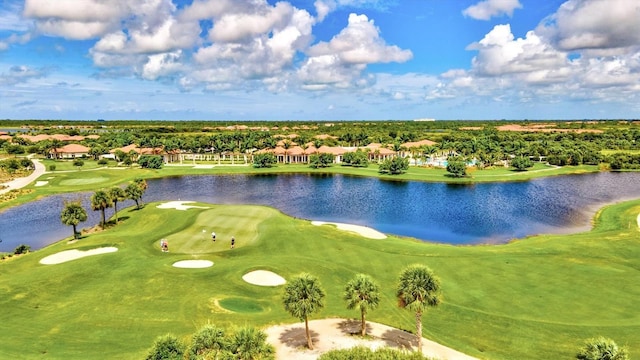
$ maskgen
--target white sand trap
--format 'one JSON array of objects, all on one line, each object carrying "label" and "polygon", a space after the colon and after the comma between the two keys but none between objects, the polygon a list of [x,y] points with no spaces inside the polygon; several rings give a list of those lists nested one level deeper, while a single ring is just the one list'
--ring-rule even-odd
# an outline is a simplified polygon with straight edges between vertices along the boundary
[{"label": "white sand trap", "polygon": [[183,205],[189,203],[193,203],[196,201],[170,201],[172,202],[168,202],[158,205],[157,208],[164,209],[169,209],[186,210],[190,208],[197,208],[206,209],[207,207],[196,206],[188,205]]},{"label": "white sand trap", "polygon": [[640,226],[640,213],[637,218],[637,222],[639,228]]},{"label": "white sand trap", "polygon": [[242,279],[247,282],[254,285],[263,286],[277,286],[282,285],[286,283],[285,279],[279,275],[270,271],[262,270],[257,270],[248,273],[243,276]]},{"label": "white sand trap", "polygon": [[357,225],[347,224],[343,223],[329,222],[315,221],[311,221],[312,225],[319,226],[327,224],[331,224],[336,226],[340,230],[354,232],[364,237],[375,239],[386,239],[387,237],[386,235],[378,231],[368,227]]},{"label": "white sand trap", "polygon": [[175,267],[180,268],[205,268],[213,266],[214,262],[207,260],[183,260],[181,261],[176,262],[171,266]]},{"label": "white sand trap", "polygon": [[195,169],[210,169],[214,168],[214,165],[196,165],[192,167]]},{"label": "white sand trap", "polygon": [[41,264],[49,265],[58,264],[82,258],[84,257],[102,254],[114,252],[119,250],[115,247],[102,247],[84,251],[78,250],[76,249],[63,251],[46,257],[40,260]]},{"label": "white sand trap", "polygon": [[48,181],[37,181],[35,184],[36,188],[37,187],[43,186],[48,184]]}]

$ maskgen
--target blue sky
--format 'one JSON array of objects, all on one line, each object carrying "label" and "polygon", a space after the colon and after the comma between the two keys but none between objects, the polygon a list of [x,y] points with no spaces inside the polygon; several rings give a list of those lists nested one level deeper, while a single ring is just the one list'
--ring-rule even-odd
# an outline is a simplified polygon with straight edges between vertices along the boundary
[{"label": "blue sky", "polygon": [[633,0],[307,0],[301,1],[231,0],[0,0],[0,118],[25,119],[297,120],[464,119],[559,119],[640,118],[640,2]]}]

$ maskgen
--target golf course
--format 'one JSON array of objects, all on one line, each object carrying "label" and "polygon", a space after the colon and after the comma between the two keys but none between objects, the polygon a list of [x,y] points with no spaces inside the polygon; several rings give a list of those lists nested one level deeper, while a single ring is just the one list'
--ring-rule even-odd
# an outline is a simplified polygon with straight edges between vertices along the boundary
[{"label": "golf course", "polygon": [[[369,320],[413,332],[414,313],[398,308],[395,293],[399,273],[409,264],[426,264],[442,279],[443,304],[424,313],[423,337],[481,359],[552,359],[573,358],[586,339],[602,335],[628,347],[632,359],[640,355],[640,312],[636,306],[640,293],[640,247],[637,217],[640,212],[640,199],[608,206],[596,214],[591,232],[568,235],[541,235],[501,245],[457,246],[427,243],[413,239],[391,236],[377,240],[327,224],[318,226],[307,220],[295,219],[269,207],[188,203],[182,208],[150,202],[138,210],[134,207],[119,211],[120,222],[100,231],[85,234],[78,240],[65,239],[34,252],[0,262],[0,303],[1,309],[0,358],[59,358],[72,359],[103,358],[142,359],[157,336],[171,333],[187,341],[192,333],[208,323],[233,328],[247,325],[263,328],[273,325],[300,322],[285,311],[282,305],[283,286],[258,286],[245,282],[242,276],[256,270],[268,270],[288,280],[304,271],[318,277],[327,294],[325,309],[311,318],[358,318],[359,312],[347,309],[342,298],[345,284],[357,273],[369,274],[381,287],[381,304],[367,316]],[[67,250],[94,251],[88,256],[52,263],[42,260]],[[176,261],[205,260],[211,266],[198,268],[174,267]],[[161,251],[160,240],[168,241],[169,252]],[[217,242],[211,241],[211,231],[217,232]],[[235,249],[230,248],[231,236],[236,238]]]}]

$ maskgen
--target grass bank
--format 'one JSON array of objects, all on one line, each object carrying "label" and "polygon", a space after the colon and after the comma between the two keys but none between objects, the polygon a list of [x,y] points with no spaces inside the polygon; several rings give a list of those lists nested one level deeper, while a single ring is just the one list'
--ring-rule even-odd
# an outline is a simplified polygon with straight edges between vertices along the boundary
[{"label": "grass bank", "polygon": [[[304,270],[318,276],[327,292],[326,307],[317,317],[358,317],[357,312],[346,310],[341,296],[344,285],[357,272],[368,273],[382,285],[381,307],[371,313],[368,319],[411,331],[413,327],[413,314],[397,308],[394,292],[398,274],[407,264],[425,263],[442,279],[444,303],[424,316],[424,336],[482,359],[549,359],[572,358],[584,339],[602,334],[631,349],[631,358],[640,356],[640,310],[635,306],[640,295],[640,251],[636,221],[640,208],[640,200],[609,206],[596,214],[594,231],[579,234],[538,236],[502,245],[456,247],[393,237],[383,240],[371,240],[327,226],[312,226],[310,222],[289,217],[272,208],[257,206],[223,206],[197,203],[207,209],[159,209],[153,203],[138,211],[131,208],[120,212],[124,222],[104,232],[90,234],[76,243],[60,242],[36,252],[0,264],[0,336],[3,340],[0,358],[32,358],[45,356],[54,359],[116,358],[140,359],[156,336],[170,332],[184,338],[207,322],[227,326],[257,325],[298,322],[284,311],[281,304],[282,287],[261,287],[245,283],[240,276],[257,268],[273,271],[288,279]],[[114,245],[119,251],[56,265],[39,265],[40,258],[67,249],[87,249]],[[172,262],[189,259],[211,260],[215,266],[204,269],[178,269],[171,266]],[[170,253],[161,253],[158,242],[163,238],[169,239]],[[213,229],[219,237],[215,245],[208,236]],[[229,237],[236,236],[236,249],[230,250]]]}]

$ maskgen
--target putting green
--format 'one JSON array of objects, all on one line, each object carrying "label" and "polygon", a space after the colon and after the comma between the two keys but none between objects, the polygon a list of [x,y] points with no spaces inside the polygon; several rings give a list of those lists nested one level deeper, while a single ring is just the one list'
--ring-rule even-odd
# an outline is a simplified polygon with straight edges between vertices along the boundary
[{"label": "putting green", "polygon": [[83,185],[99,183],[108,181],[109,179],[105,177],[94,177],[90,178],[72,179],[67,179],[60,181],[60,185],[68,186],[75,185]]},{"label": "putting green", "polygon": [[261,304],[253,299],[244,298],[240,297],[232,297],[230,298],[226,298],[219,301],[219,305],[223,308],[230,311],[237,313],[259,313],[265,310]]}]

